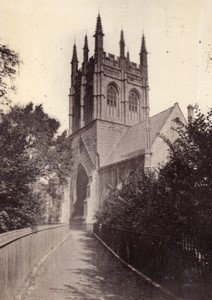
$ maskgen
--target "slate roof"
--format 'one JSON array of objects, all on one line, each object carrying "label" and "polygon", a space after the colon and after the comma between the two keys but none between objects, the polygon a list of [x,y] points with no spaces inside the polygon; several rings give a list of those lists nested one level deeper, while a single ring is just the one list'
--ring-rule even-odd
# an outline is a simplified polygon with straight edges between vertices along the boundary
[{"label": "slate roof", "polygon": [[[114,146],[114,147],[110,154],[102,166],[110,165],[121,161],[127,159],[137,156],[144,153],[145,145],[145,121],[137,124],[131,127],[125,132]],[[172,112],[175,106],[172,107],[151,117],[150,119],[151,135],[151,146],[155,139],[160,132],[168,118]]]}]

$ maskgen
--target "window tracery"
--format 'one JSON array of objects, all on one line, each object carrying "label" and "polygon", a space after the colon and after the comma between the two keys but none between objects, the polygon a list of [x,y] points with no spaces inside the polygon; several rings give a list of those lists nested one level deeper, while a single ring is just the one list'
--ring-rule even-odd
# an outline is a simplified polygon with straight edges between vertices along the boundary
[{"label": "window tracery", "polygon": [[138,112],[139,102],[139,98],[135,91],[131,91],[129,95],[129,119],[132,121],[136,121],[137,123],[138,119]]},{"label": "window tracery", "polygon": [[107,89],[107,98],[108,114],[111,116],[116,116],[117,114],[118,98],[118,94],[117,90],[113,85],[109,85]]}]

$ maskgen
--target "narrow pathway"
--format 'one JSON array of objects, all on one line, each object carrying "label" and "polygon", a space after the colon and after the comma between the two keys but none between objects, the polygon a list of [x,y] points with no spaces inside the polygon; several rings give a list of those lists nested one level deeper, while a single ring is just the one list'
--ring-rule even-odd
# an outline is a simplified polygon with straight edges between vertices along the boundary
[{"label": "narrow pathway", "polygon": [[71,234],[64,243],[53,252],[44,263],[34,281],[29,288],[24,300],[63,300],[67,299],[80,300],[151,300],[166,299],[159,296],[159,291],[154,288],[133,274],[110,254],[101,243],[94,238],[91,234],[80,231],[72,231]]}]

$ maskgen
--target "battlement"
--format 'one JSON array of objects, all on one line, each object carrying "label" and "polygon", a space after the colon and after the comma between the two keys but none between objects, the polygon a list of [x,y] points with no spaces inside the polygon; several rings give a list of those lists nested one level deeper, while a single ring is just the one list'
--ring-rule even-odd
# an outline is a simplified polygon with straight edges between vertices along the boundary
[{"label": "battlement", "polygon": [[103,52],[103,63],[109,66],[113,66],[118,68],[119,66],[119,61],[118,57],[117,57],[114,55],[110,53]]},{"label": "battlement", "polygon": [[[102,63],[107,66],[122,70],[121,69],[120,66],[120,57],[114,55],[114,54],[103,52],[103,61]],[[140,65],[133,62],[130,62],[127,57],[123,58],[126,60],[126,70],[127,72],[138,76],[141,75],[140,66]],[[93,71],[93,69],[95,61],[94,56],[91,56],[88,61],[86,65],[86,72],[87,74]],[[77,83],[79,84],[81,79],[80,79],[83,73],[83,64],[82,67],[78,69],[76,77],[77,79]]]},{"label": "battlement", "polygon": [[[103,55],[103,62],[105,65],[112,66],[118,68],[120,68],[120,57],[117,56],[117,58],[114,54],[108,53],[107,54],[104,50]],[[126,57],[124,58],[126,62],[128,68],[127,68],[128,70],[134,72],[132,73],[139,74],[140,72],[140,65],[133,62],[130,62]]]},{"label": "battlement", "polygon": [[138,63],[130,62],[130,67],[133,69],[139,69],[139,66],[136,64]]}]

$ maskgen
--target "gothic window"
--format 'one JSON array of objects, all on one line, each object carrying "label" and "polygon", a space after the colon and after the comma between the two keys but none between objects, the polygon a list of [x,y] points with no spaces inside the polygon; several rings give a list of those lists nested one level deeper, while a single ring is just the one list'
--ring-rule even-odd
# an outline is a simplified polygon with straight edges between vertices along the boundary
[{"label": "gothic window", "polygon": [[108,110],[108,114],[112,116],[116,116],[117,112],[118,98],[118,93],[116,88],[112,85],[110,85],[107,90],[107,102]]},{"label": "gothic window", "polygon": [[138,114],[139,100],[138,96],[133,90],[131,93],[130,91],[129,98],[129,116],[130,120],[134,121],[138,121]]},{"label": "gothic window", "polygon": [[129,96],[129,110],[133,112],[137,112],[138,108],[138,97],[136,93],[135,92],[131,92]]}]

